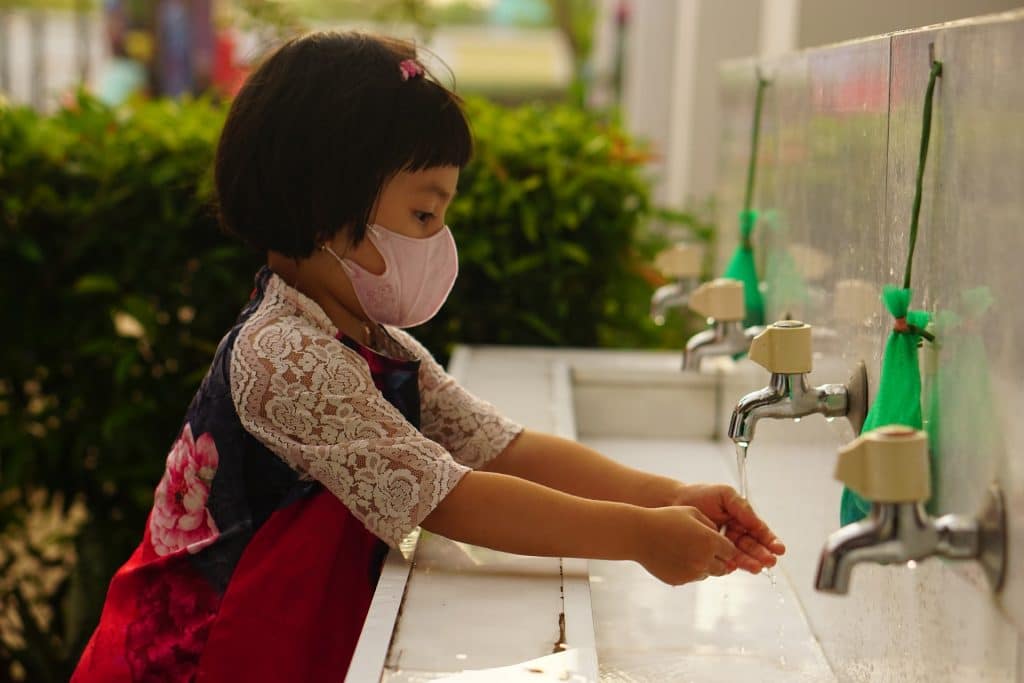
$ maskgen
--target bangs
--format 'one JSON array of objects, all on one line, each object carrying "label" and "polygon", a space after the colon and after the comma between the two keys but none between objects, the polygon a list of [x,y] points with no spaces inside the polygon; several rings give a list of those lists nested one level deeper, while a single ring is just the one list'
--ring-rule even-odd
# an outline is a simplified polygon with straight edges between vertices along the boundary
[{"label": "bangs", "polygon": [[394,172],[405,170],[414,172],[437,167],[452,166],[462,169],[472,157],[473,147],[471,131],[458,96],[435,83],[424,78],[407,84],[415,90],[402,103],[394,132]]}]

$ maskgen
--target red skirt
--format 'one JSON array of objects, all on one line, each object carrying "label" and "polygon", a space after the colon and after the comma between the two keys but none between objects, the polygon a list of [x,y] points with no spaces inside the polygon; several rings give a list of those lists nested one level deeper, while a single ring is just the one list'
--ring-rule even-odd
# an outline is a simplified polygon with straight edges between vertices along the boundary
[{"label": "red skirt", "polygon": [[[271,682],[294,681],[343,681],[373,595],[386,548],[334,495],[322,489],[273,513],[248,542],[224,590],[219,590],[201,573],[186,549],[161,557],[156,554],[150,541],[148,523],[143,541],[110,584],[100,623],[92,636],[71,679],[73,683],[113,683],[123,681]],[[218,543],[198,551],[216,557]]]}]

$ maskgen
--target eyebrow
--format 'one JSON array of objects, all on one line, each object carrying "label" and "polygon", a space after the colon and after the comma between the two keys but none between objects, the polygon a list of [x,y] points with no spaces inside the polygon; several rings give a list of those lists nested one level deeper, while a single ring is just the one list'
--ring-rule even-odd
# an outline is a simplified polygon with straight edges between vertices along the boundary
[{"label": "eyebrow", "polygon": [[434,183],[428,183],[420,187],[419,191],[422,192],[434,194],[438,196],[443,202],[448,200],[455,194],[449,192],[438,184]]}]

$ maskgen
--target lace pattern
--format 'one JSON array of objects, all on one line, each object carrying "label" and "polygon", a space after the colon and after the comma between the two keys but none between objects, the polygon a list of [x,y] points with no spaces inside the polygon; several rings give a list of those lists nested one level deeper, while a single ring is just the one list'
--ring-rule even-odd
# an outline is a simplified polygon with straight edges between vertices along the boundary
[{"label": "lace pattern", "polygon": [[422,434],[446,447],[458,463],[478,470],[503,451],[522,430],[522,426],[506,418],[491,404],[473,395],[455,381],[420,343],[406,332],[397,328],[385,328],[393,340],[384,340],[382,345],[397,353],[399,344],[421,360],[419,376],[421,394]]},{"label": "lace pattern", "polygon": [[396,357],[420,358],[422,433],[413,427],[377,390],[364,359],[336,339],[337,330],[318,305],[274,275],[268,280],[263,302],[242,327],[233,348],[230,367],[232,398],[243,427],[303,476],[316,479],[337,496],[366,527],[394,548],[444,499],[470,467],[480,467],[503,450],[522,429],[458,386],[422,346],[406,333],[390,328],[380,341],[381,350]]}]

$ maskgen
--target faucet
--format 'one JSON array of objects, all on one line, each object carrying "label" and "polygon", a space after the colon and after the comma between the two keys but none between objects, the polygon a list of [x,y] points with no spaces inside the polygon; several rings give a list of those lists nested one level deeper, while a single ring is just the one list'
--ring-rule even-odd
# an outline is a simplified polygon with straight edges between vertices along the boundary
[{"label": "faucet", "polygon": [[863,362],[859,362],[847,384],[826,384],[815,387],[809,384],[808,375],[812,369],[811,326],[797,320],[782,320],[769,326],[753,340],[749,352],[749,358],[772,372],[768,386],[741,397],[732,414],[728,432],[731,439],[739,445],[747,445],[752,441],[757,423],[762,418],[778,419],[799,418],[816,413],[828,417],[847,417],[856,433],[860,432],[866,417],[868,396],[866,370]]},{"label": "faucet", "polygon": [[743,285],[739,280],[720,278],[704,284],[691,294],[689,304],[691,309],[709,319],[710,327],[692,336],[687,342],[683,359],[682,370],[699,371],[701,363],[706,358],[718,356],[734,356],[747,353],[754,338],[763,331],[764,327],[756,326],[745,329],[742,322],[745,316]]},{"label": "faucet", "polygon": [[994,591],[1002,590],[1006,566],[1006,533],[1005,510],[1002,492],[995,486],[990,487],[985,504],[978,515],[948,514],[935,518],[927,513],[923,505],[930,495],[929,464],[926,433],[903,426],[888,426],[865,434],[841,449],[835,477],[872,503],[867,519],[846,526],[830,535],[821,554],[815,581],[816,590],[836,594],[847,594],[853,566],[867,562],[886,565],[906,563],[910,568],[926,558],[936,556],[954,560],[978,559]]},{"label": "faucet", "polygon": [[680,242],[659,253],[655,259],[655,267],[665,276],[675,281],[658,288],[651,297],[650,316],[657,325],[664,325],[666,313],[672,308],[687,308],[690,294],[695,288],[699,280],[703,253],[699,246]]},{"label": "faucet", "polygon": [[690,293],[695,289],[698,279],[695,275],[694,277],[681,278],[662,286],[655,290],[650,303],[650,315],[656,325],[664,325],[666,313],[672,309],[682,309],[688,307]]}]

